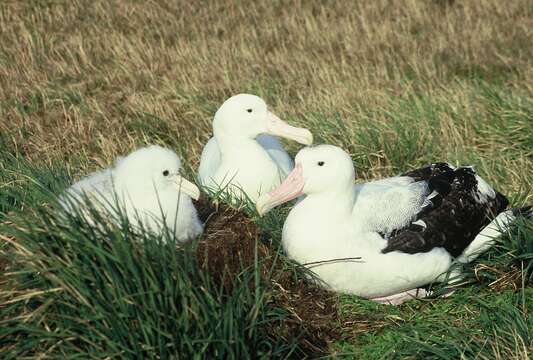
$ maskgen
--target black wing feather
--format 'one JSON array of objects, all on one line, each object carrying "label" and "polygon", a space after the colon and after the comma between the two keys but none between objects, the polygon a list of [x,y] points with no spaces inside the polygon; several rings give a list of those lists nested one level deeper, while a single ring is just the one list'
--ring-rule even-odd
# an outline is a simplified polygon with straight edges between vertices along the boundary
[{"label": "black wing feather", "polygon": [[399,251],[412,254],[422,252],[427,252],[436,247],[443,247],[454,257],[459,256],[481,230],[499,213],[507,207],[509,201],[501,194],[496,191],[496,196],[485,203],[480,202],[476,195],[478,191],[478,182],[473,169],[469,167],[463,167],[453,170],[447,163],[438,163],[424,168],[415,170],[405,174],[419,180],[426,180],[430,182],[435,178],[437,183],[442,187],[441,181],[452,178],[448,172],[453,171],[453,179],[449,193],[438,194],[442,199],[436,198],[431,207],[420,212],[416,220],[424,221],[425,227],[419,223],[412,223],[404,228],[395,231],[388,236],[388,245],[381,251],[385,253]]},{"label": "black wing feather", "polygon": [[442,162],[434,163],[425,167],[413,170],[407,172],[402,174],[401,176],[407,176],[412,178],[416,181],[421,181],[426,180],[426,181],[433,177],[440,175],[442,173],[449,172],[453,172],[454,168],[450,164]]}]

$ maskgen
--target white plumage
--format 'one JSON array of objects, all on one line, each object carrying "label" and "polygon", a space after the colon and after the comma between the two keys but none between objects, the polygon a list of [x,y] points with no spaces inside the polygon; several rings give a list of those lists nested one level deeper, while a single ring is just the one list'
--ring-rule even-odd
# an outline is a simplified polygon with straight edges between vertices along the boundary
[{"label": "white plumage", "polygon": [[256,96],[245,94],[241,94],[232,97],[224,102],[215,115],[213,123],[213,136],[205,146],[202,152],[199,170],[199,180],[201,184],[214,190],[223,189],[237,198],[242,198],[244,194],[254,202],[261,193],[269,191],[280,183],[293,168],[292,160],[278,140],[272,135],[284,137],[308,145],[312,143],[312,134],[306,129],[292,127],[270,112],[262,99]]},{"label": "white plumage", "polygon": [[[305,193],[305,198],[290,211],[283,228],[282,243],[285,251],[293,259],[309,268],[331,289],[342,292],[355,294],[382,302],[397,304],[415,296],[426,296],[425,291],[416,288],[441,279],[450,268],[454,258],[444,244],[427,247],[422,241],[420,251],[393,251],[384,253],[384,249],[391,244],[387,234],[414,224],[422,234],[429,225],[415,217],[438,195],[427,181],[415,181],[414,177],[402,176],[361,184],[354,185],[355,172],[350,157],[342,149],[328,145],[322,145],[301,150],[296,157],[294,170],[280,186],[269,193],[261,196],[257,202],[258,213],[263,214],[274,207]],[[510,211],[502,212],[489,226],[478,234],[457,260],[463,262],[471,261],[481,251],[485,251],[514,218]],[[496,196],[495,191],[483,181],[473,190],[477,197],[481,192],[485,197]],[[436,223],[432,218],[431,230],[438,230]]]},{"label": "white plumage", "polygon": [[199,191],[196,186],[180,176],[181,163],[179,158],[173,151],[154,145],[134,151],[126,157],[117,159],[113,167],[92,174],[74,184],[61,195],[60,202],[66,210],[72,212],[80,210],[83,214],[88,215],[85,205],[85,201],[90,201],[95,208],[105,211],[111,218],[116,218],[119,207],[121,213],[127,216],[129,221],[135,226],[141,226],[156,232],[161,232],[166,228],[174,233],[177,241],[185,241],[200,235],[203,228],[191,199],[199,197]]}]

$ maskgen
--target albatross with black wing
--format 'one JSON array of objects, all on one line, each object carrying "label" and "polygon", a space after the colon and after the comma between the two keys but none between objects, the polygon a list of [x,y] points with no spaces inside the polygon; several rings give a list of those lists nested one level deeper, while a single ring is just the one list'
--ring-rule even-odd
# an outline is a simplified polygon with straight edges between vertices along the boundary
[{"label": "albatross with black wing", "polygon": [[305,198],[296,204],[287,217],[283,228],[282,243],[285,251],[293,259],[309,268],[331,290],[355,294],[384,303],[398,304],[412,297],[424,297],[426,293],[421,287],[432,282],[444,280],[454,261],[467,263],[491,246],[496,238],[520,215],[532,216],[529,208],[505,210],[509,201],[490,186],[470,167],[455,168],[447,163],[438,163],[394,177],[354,185],[355,171],[350,157],[340,148],[329,145],[303,148],[296,156],[294,169],[280,186],[257,200],[257,210],[261,214],[280,204],[305,194]]}]

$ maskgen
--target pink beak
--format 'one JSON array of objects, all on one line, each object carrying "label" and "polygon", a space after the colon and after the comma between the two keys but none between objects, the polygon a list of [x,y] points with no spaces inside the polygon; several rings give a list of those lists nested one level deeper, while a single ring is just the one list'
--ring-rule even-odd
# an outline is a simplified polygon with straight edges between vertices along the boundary
[{"label": "pink beak", "polygon": [[310,131],[304,128],[300,128],[294,127],[282,120],[274,114],[268,111],[267,118],[267,133],[271,135],[277,136],[293,140],[301,144],[307,145],[311,145],[313,141],[313,137]]},{"label": "pink beak", "polygon": [[303,195],[303,189],[305,182],[304,182],[302,165],[298,162],[295,167],[284,181],[276,188],[270,192],[259,197],[256,204],[256,208],[260,216],[262,216],[275,207],[291,200],[299,196]]}]

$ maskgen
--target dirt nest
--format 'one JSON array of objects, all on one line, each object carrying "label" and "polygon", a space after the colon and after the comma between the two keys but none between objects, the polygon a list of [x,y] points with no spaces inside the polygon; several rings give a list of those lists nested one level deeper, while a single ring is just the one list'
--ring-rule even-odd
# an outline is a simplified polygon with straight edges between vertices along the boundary
[{"label": "dirt nest", "polygon": [[353,319],[341,318],[338,311],[338,299],[336,294],[320,288],[309,281],[304,281],[296,275],[294,271],[288,271],[285,260],[277,257],[278,249],[275,245],[261,241],[261,233],[257,225],[242,212],[223,205],[217,208],[208,202],[197,205],[202,220],[207,220],[204,235],[197,248],[197,258],[201,267],[208,271],[216,283],[223,286],[226,291],[230,291],[244,269],[253,267],[257,256],[262,281],[271,287],[272,296],[269,300],[273,306],[284,309],[288,315],[284,321],[274,324],[270,324],[266,330],[272,336],[287,339],[297,338],[304,349],[311,354],[324,354],[331,342],[341,339],[346,322],[353,324]]}]

